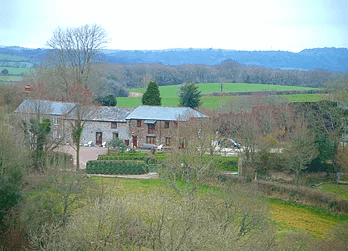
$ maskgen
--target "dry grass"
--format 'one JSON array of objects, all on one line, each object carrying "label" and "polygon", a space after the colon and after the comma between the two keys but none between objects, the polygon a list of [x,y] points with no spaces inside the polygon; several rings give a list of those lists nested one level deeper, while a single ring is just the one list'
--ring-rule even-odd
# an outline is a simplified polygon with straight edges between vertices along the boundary
[{"label": "dry grass", "polygon": [[318,237],[322,237],[332,228],[338,225],[340,221],[339,219],[333,216],[327,216],[314,212],[309,209],[296,206],[283,204],[279,203],[273,201],[271,205],[273,209],[272,212],[272,219],[277,222],[280,232],[285,231],[288,229],[294,229],[308,232]]}]

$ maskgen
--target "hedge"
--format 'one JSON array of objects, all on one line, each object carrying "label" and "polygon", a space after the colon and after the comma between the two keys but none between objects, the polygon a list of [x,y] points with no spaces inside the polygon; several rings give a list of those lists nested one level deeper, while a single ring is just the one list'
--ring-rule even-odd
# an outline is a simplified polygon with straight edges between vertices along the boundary
[{"label": "hedge", "polygon": [[[148,153],[142,152],[133,152],[129,153],[120,153],[116,155],[100,155],[98,156],[98,160],[144,160],[149,158],[153,156],[153,155]],[[166,154],[162,152],[160,152],[155,154],[155,158],[159,160],[163,160],[166,158]]]},{"label": "hedge", "polygon": [[126,162],[104,161],[88,161],[86,165],[86,167],[87,173],[92,174],[142,174],[146,173],[145,166],[146,165],[142,162],[143,163]]}]

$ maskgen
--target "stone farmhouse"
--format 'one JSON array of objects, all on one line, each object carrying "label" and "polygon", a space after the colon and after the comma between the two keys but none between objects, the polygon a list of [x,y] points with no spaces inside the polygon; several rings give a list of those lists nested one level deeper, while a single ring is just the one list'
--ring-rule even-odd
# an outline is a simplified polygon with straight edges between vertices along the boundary
[{"label": "stone farmhouse", "polygon": [[28,121],[32,118],[42,121],[42,120],[47,118],[51,120],[51,130],[53,139],[60,139],[64,138],[66,133],[67,127],[67,123],[65,119],[66,117],[72,110],[76,105],[76,103],[60,102],[55,102],[44,100],[24,100],[15,111],[15,113],[19,114],[23,117],[21,119],[24,121]]},{"label": "stone farmhouse", "polygon": [[126,117],[126,120],[129,121],[130,135],[132,139],[131,146],[134,147],[143,147],[147,145],[151,147],[151,145],[162,145],[166,147],[170,147],[180,139],[180,129],[189,119],[205,119],[209,117],[197,111],[187,107],[172,107],[150,106],[138,106],[131,114]]},{"label": "stone farmhouse", "polygon": [[[171,147],[174,143],[177,144],[180,139],[180,129],[191,119],[205,119],[209,117],[191,108],[182,107],[140,106],[136,108],[126,108],[99,106],[84,107],[82,118],[85,123],[81,141],[81,145],[95,146],[93,145],[101,146],[115,138],[122,139],[125,144],[130,147],[150,147],[154,145],[160,145],[166,147]],[[48,118],[51,120],[52,139],[60,139],[65,143],[71,143],[71,123],[74,123],[77,116],[77,103],[58,102],[43,100],[26,100],[14,111],[18,114],[22,114],[26,120],[34,116],[39,119]]]},{"label": "stone farmhouse", "polygon": [[[104,144],[104,142],[108,142],[115,138],[122,139],[125,144],[129,146],[130,138],[129,127],[126,118],[135,108],[123,108],[115,107],[99,106],[94,107],[87,107],[84,111],[83,117],[86,121],[82,135],[81,140],[82,145],[95,145],[100,146]],[[67,116],[67,120],[73,121],[75,114],[74,110]]]}]

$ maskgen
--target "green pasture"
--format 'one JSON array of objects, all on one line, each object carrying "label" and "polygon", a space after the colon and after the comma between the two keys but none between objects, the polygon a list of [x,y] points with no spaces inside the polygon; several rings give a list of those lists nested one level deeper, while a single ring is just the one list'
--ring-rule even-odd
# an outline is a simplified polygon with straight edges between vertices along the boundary
[{"label": "green pasture", "polygon": [[[202,107],[212,109],[217,108],[223,105],[229,103],[227,102],[243,97],[231,96],[203,96],[201,99]],[[288,102],[315,102],[324,99],[324,96],[319,94],[296,94],[294,95],[280,95],[284,97],[290,101]],[[117,97],[117,107],[136,107],[141,105],[141,97]],[[179,102],[179,97],[163,97],[162,100],[162,106],[178,106]]]},{"label": "green pasture", "polygon": [[328,184],[322,184],[318,186],[318,189],[324,192],[331,193],[335,195],[340,198],[348,200],[348,185],[342,184],[332,184],[326,183]]},{"label": "green pasture", "polygon": [[16,74],[18,75],[22,73],[27,73],[29,72],[29,68],[22,68],[6,67],[0,67],[0,73],[3,69],[7,69],[9,72],[9,74]]},{"label": "green pasture", "polygon": [[[316,90],[317,88],[295,86],[273,85],[259,84],[233,83],[223,83],[223,92],[244,92],[253,91],[276,90]],[[171,97],[177,97],[181,85],[172,85],[168,86],[160,86],[159,88],[162,98]],[[202,83],[197,85],[202,94],[207,94],[215,92],[221,92],[221,83]],[[129,91],[134,92],[138,92],[143,93],[145,92],[145,88],[134,88]]]},{"label": "green pasture", "polygon": [[21,61],[25,61],[29,59],[28,58],[19,56],[4,54],[0,54],[0,61],[3,60]]},{"label": "green pasture", "polygon": [[[320,208],[308,206],[304,206],[291,202],[286,202],[276,199],[269,199],[269,203],[271,207],[272,220],[274,221],[277,227],[277,231],[280,235],[285,232],[297,230],[301,231],[308,232],[318,237],[323,237],[328,230],[334,227],[341,222],[348,220],[348,215],[343,215],[339,216]],[[111,178],[91,177],[98,183],[103,183],[105,186],[111,188],[106,190],[112,191],[116,194],[125,196],[129,194],[149,193],[160,190],[164,193],[171,193],[172,191],[167,181],[158,179],[154,180],[119,179]],[[218,193],[219,191],[218,187],[204,185],[199,187],[197,194],[199,196],[208,193]]]}]

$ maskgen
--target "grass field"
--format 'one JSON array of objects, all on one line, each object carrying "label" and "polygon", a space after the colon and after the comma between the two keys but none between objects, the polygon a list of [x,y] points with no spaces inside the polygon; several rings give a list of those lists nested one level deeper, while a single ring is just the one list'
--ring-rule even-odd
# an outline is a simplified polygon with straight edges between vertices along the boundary
[{"label": "grass field", "polygon": [[[202,106],[206,108],[216,108],[228,102],[237,98],[238,97],[232,96],[223,96],[219,97],[209,96],[205,96],[201,98]],[[136,107],[140,105],[141,105],[141,97],[117,97],[117,106],[120,107]],[[179,98],[177,97],[168,97],[166,98],[162,98],[161,103],[162,101],[162,106],[178,106],[179,104]]]},{"label": "grass field", "polygon": [[280,200],[276,199],[270,199],[270,203],[272,207],[272,219],[276,222],[279,232],[287,231],[296,229],[302,231],[307,231],[314,235],[318,237],[323,237],[324,235],[330,228],[334,227],[341,222],[348,220],[348,215],[338,216],[319,208],[299,205],[295,203],[288,202],[284,202]]},{"label": "grass field", "polygon": [[[268,199],[272,210],[272,218],[276,224],[278,233],[281,234],[281,233],[295,230],[306,231],[318,237],[323,237],[326,232],[331,228],[334,227],[341,222],[348,220],[348,215],[338,216],[319,208],[299,205],[295,203],[286,202],[276,199]],[[101,182],[108,186],[116,186],[115,193],[127,194],[128,193],[149,193],[158,189],[169,192],[168,183],[162,180],[146,180],[124,179],[105,178],[93,177],[94,181]],[[198,194],[204,194],[210,191],[217,191],[217,187],[205,186],[201,186],[198,191]]]},{"label": "grass field", "polygon": [[[242,92],[251,91],[274,90],[315,90],[315,88],[292,86],[271,85],[259,84],[231,83],[224,83],[223,92]],[[162,100],[162,106],[178,106],[179,102],[178,93],[179,93],[180,85],[173,85],[169,86],[159,86],[160,93]],[[231,96],[204,96],[201,98],[202,106],[206,108],[217,108],[224,104],[241,97]],[[318,101],[323,98],[321,95],[313,94],[297,94],[293,95],[281,95],[291,102],[309,102]],[[117,100],[117,106],[122,107],[136,107],[141,105],[141,97],[131,97],[125,98],[120,96]],[[203,84],[197,84],[202,94],[206,94],[214,92],[220,92],[220,83],[205,83]],[[134,92],[144,93],[146,89],[142,88],[134,88],[129,91]]]},{"label": "grass field", "polygon": [[0,67],[0,73],[3,69],[7,69],[9,72],[9,74],[18,74],[18,75],[22,73],[26,73],[29,72],[29,68],[22,68],[6,67]]},{"label": "grass field", "polygon": [[[234,83],[223,83],[223,92],[243,92],[252,91],[275,90],[316,90],[316,88],[305,87],[293,86],[273,85],[259,84]],[[159,88],[162,98],[171,97],[177,97],[181,85],[173,85],[169,86],[160,86]],[[220,92],[220,83],[202,83],[197,85],[202,94],[206,94],[214,92]],[[142,88],[136,88],[129,90],[132,92],[137,92],[144,93],[146,89]]]},{"label": "grass field", "polygon": [[[229,103],[227,102],[243,97],[231,96],[204,96],[201,98],[202,106],[205,108],[210,108],[212,109],[217,108],[224,104]],[[290,101],[288,102],[313,102],[318,101],[324,98],[322,95],[316,94],[298,94],[294,95],[281,95]],[[141,97],[117,97],[117,106],[122,107],[136,107],[141,105]],[[179,97],[166,97],[162,99],[162,106],[178,106],[179,102]]]},{"label": "grass field", "polygon": [[21,61],[25,61],[29,59],[25,57],[23,57],[17,56],[5,54],[0,54],[0,61],[3,60]]},{"label": "grass field", "polygon": [[344,185],[330,184],[320,184],[322,185],[318,186],[318,189],[324,192],[326,192],[334,194],[340,198],[348,200],[348,185]]}]

